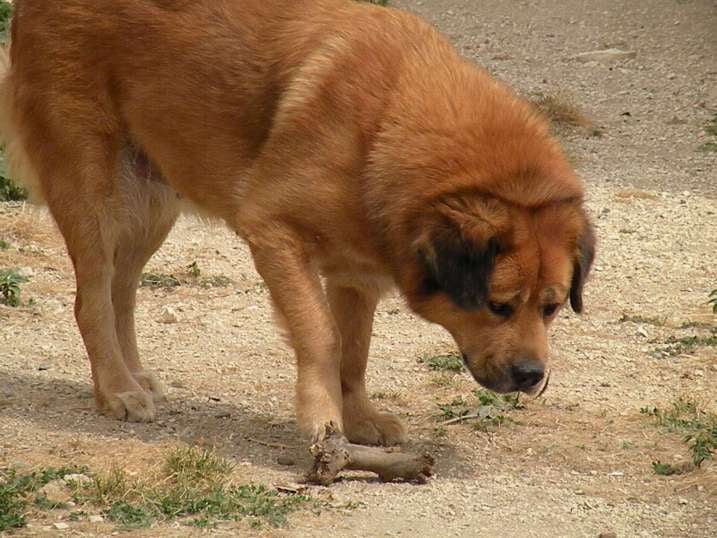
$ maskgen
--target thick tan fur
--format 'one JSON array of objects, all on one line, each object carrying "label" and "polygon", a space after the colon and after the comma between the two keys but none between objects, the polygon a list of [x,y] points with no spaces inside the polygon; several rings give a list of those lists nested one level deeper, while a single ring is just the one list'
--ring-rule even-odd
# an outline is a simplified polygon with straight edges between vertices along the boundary
[{"label": "thick tan fur", "polygon": [[180,210],[180,198],[223,220],[250,246],[256,267],[266,283],[298,358],[297,412],[300,425],[315,438],[332,422],[356,442],[392,444],[403,440],[404,428],[395,417],[378,413],[366,397],[365,374],[374,310],[383,291],[395,283],[418,314],[445,327],[456,339],[475,378],[495,390],[539,390],[515,381],[514,366],[528,358],[543,369],[548,359],[546,331],[556,309],[570,297],[579,311],[581,287],[590,265],[594,239],[582,208],[583,190],[541,116],[483,70],[460,58],[446,39],[416,16],[347,0],[17,0],[10,57],[0,88],[0,126],[14,172],[46,202],[65,239],[77,276],[76,318],[88,352],[99,408],[122,419],[152,420],[161,386],[140,364],[134,330],[134,299],[141,268],[164,240]]}]

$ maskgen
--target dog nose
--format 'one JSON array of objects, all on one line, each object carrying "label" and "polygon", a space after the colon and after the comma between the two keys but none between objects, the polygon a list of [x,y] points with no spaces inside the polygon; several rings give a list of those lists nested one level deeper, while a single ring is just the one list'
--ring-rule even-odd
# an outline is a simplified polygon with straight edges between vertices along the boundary
[{"label": "dog nose", "polygon": [[542,363],[533,359],[526,359],[528,360],[523,360],[511,366],[511,373],[514,382],[518,390],[527,389],[535,386],[543,379],[545,371]]}]

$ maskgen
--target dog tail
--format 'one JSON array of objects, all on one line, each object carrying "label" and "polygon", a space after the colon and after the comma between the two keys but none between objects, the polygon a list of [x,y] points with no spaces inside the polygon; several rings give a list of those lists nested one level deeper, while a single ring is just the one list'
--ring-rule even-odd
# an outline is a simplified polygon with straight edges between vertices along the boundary
[{"label": "dog tail", "polygon": [[0,145],[3,149],[0,153],[0,174],[16,185],[25,188],[32,202],[42,204],[43,202],[39,179],[24,147],[21,132],[15,100],[16,90],[10,51],[11,45],[8,43],[0,46]]}]

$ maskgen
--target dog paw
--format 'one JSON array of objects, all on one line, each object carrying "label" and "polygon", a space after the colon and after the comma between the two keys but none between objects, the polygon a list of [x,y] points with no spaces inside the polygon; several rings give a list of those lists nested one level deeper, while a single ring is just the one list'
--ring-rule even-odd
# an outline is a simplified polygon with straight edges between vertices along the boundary
[{"label": "dog paw", "polygon": [[166,400],[167,392],[166,388],[156,375],[147,371],[140,371],[138,372],[133,372],[132,374],[134,378],[144,390],[151,394],[154,402],[162,402]]},{"label": "dog paw", "polygon": [[344,415],[344,433],[350,442],[365,445],[372,445],[391,446],[400,444],[406,441],[406,430],[400,419],[394,415],[379,413],[369,406],[363,406],[359,409],[355,408]]},{"label": "dog paw", "polygon": [[121,420],[132,422],[150,422],[154,420],[155,416],[155,406],[152,396],[147,392],[141,390],[116,393],[104,397],[104,407],[103,411],[107,414]]}]

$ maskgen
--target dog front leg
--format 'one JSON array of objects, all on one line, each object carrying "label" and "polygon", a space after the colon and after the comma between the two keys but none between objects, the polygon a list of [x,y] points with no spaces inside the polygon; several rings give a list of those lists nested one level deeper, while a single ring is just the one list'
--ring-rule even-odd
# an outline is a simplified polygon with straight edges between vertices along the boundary
[{"label": "dog front leg", "polygon": [[405,441],[405,428],[399,419],[392,415],[378,412],[369,401],[366,389],[366,370],[375,309],[379,298],[379,289],[374,290],[342,286],[329,278],[327,282],[327,297],[341,337],[342,344],[341,361],[341,379],[343,399],[344,432],[350,442],[369,445],[396,445]]},{"label": "dog front leg", "polygon": [[327,302],[318,273],[311,265],[300,238],[288,231],[279,232],[275,229],[260,239],[255,237],[249,241],[256,268],[269,288],[274,305],[283,320],[296,355],[298,372],[296,392],[296,412],[299,426],[315,442],[324,439],[328,431],[336,430],[343,431],[340,362],[341,343],[340,336]]}]

